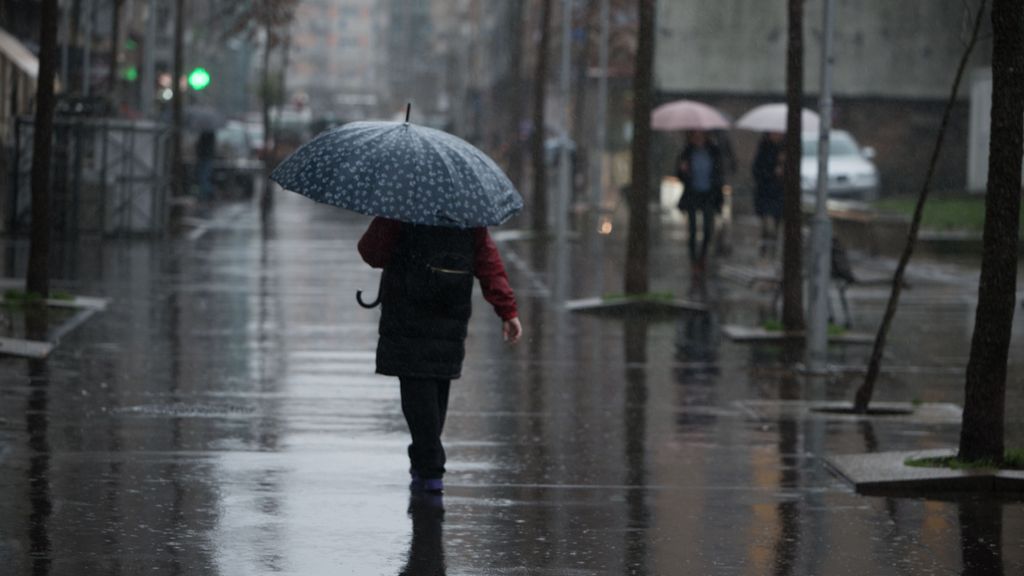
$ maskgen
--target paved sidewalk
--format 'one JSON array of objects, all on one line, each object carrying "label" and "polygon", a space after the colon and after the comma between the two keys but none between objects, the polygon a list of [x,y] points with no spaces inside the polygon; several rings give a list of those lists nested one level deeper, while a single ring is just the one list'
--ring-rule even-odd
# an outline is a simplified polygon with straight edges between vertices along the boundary
[{"label": "paved sidewalk", "polygon": [[[108,309],[68,335],[47,362],[0,357],[0,561],[5,574],[370,575],[384,574],[679,575],[791,575],[1018,574],[1024,570],[1024,504],[861,497],[824,467],[823,455],[955,446],[959,427],[955,419],[833,418],[788,408],[793,402],[850,399],[869,348],[835,347],[830,352],[838,373],[824,380],[804,379],[785,368],[794,352],[776,344],[734,344],[720,333],[726,323],[754,324],[770,314],[771,295],[721,272],[769,267],[739,227],[731,256],[719,256],[705,287],[691,285],[678,223],[653,230],[652,289],[705,300],[712,310],[661,321],[567,313],[553,302],[561,286],[554,255],[513,234],[499,243],[521,302],[525,340],[513,348],[503,344],[498,320],[477,293],[464,376],[454,384],[446,438],[450,469],[444,501],[411,499],[407,488],[406,433],[395,381],[372,373],[378,312],[355,305],[355,290],[376,291],[379,274],[361,263],[354,247],[368,219],[279,192],[269,224],[250,205],[222,206],[188,233],[165,242],[83,243],[63,258],[65,282],[73,291],[112,299]],[[960,403],[971,318],[970,268],[924,263],[897,318],[878,400]],[[573,245],[568,297],[581,298],[618,290],[623,253],[618,227],[597,266],[590,238]],[[854,287],[855,328],[871,331],[884,305],[884,289]],[[1008,413],[1013,441],[1024,442],[1020,417],[1024,393],[1015,385]],[[890,263],[854,255],[855,268],[883,271]],[[1011,368],[1011,382],[1024,382],[1024,361],[1017,347]]]}]

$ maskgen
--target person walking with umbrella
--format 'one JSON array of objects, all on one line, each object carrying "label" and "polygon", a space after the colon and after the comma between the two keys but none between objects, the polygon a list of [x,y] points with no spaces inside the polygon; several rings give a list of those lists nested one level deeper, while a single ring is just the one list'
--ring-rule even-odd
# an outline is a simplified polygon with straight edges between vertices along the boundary
[{"label": "person walking with umbrella", "polygon": [[408,108],[405,122],[355,122],[327,131],[301,147],[273,171],[271,178],[285,188],[321,202],[376,216],[357,245],[362,258],[373,267],[383,269],[379,299],[367,305],[357,292],[359,303],[365,307],[382,306],[375,368],[379,374],[399,377],[402,409],[413,440],[408,449],[412,490],[442,493],[446,456],[440,439],[446,417],[451,380],[461,377],[474,279],[479,279],[483,294],[501,320],[504,339],[513,344],[523,335],[515,299],[503,263],[486,227],[501,224],[523,207],[521,196],[498,166],[477,148],[448,133],[408,123]]},{"label": "person walking with umbrella", "polygon": [[[707,251],[714,232],[715,216],[721,209],[723,203],[724,171],[721,151],[715,143],[709,139],[706,132],[698,130],[688,132],[687,144],[676,162],[676,175],[682,181],[684,190],[678,204],[679,209],[687,213],[689,229],[689,252],[691,265],[695,280],[701,278],[705,272]],[[697,216],[699,212],[702,217],[702,235],[699,250],[697,242]]]},{"label": "person walking with umbrella", "polygon": [[446,457],[440,437],[445,423],[451,380],[459,378],[464,355],[474,276],[479,280],[484,296],[502,321],[502,332],[506,342],[515,343],[522,335],[515,298],[499,254],[485,227],[465,229],[411,224],[378,217],[374,219],[358,244],[359,253],[370,266],[384,269],[380,298],[382,310],[376,360],[377,373],[399,377],[402,410],[413,438],[408,450],[413,490],[442,491]]},{"label": "person walking with umbrella", "polygon": [[783,211],[783,198],[782,157],[782,141],[784,134],[777,132],[768,132],[763,134],[757,149],[752,168],[752,172],[755,184],[754,202],[755,212],[761,221],[761,236],[760,253],[762,257],[774,255],[777,235]]}]

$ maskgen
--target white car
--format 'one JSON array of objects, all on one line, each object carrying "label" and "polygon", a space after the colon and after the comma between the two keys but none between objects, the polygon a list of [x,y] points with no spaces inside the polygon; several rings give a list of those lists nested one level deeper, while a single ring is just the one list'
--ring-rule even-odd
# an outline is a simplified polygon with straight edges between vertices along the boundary
[{"label": "white car", "polygon": [[[871,202],[878,199],[879,181],[878,171],[872,160],[875,151],[869,147],[862,149],[848,132],[840,130],[833,130],[830,135],[830,151],[828,165],[828,194],[830,198]],[[801,190],[805,201],[813,201],[816,195],[818,168],[818,133],[808,132],[802,135]]]}]

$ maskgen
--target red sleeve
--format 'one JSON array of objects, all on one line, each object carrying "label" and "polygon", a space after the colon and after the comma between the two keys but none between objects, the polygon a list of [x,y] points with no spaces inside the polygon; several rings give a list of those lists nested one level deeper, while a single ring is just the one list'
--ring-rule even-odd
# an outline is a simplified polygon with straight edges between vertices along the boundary
[{"label": "red sleeve", "polygon": [[389,261],[398,238],[401,224],[397,221],[384,218],[376,217],[358,242],[358,250],[364,261],[372,267],[377,268],[383,268]]},{"label": "red sleeve", "polygon": [[476,246],[475,257],[475,274],[479,280],[484,297],[493,307],[498,316],[503,320],[509,320],[518,316],[517,307],[514,293],[511,288],[505,268],[497,249],[486,228],[476,228],[475,233]]}]

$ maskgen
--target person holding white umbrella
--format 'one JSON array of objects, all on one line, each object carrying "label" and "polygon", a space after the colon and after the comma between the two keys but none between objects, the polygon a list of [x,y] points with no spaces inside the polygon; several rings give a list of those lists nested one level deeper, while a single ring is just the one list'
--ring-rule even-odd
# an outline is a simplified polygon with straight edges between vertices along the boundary
[{"label": "person holding white umbrella", "polygon": [[774,256],[776,239],[783,213],[784,190],[783,183],[783,162],[784,154],[782,144],[784,134],[779,132],[765,132],[760,140],[752,167],[752,173],[755,185],[754,198],[755,213],[761,221],[761,240],[760,253],[762,257]]},{"label": "person holding white umbrella", "polygon": [[[771,103],[758,106],[746,112],[736,121],[735,128],[762,133],[762,138],[759,144],[752,167],[752,173],[755,184],[755,211],[762,222],[761,257],[773,255],[776,238],[783,211],[783,165],[784,161],[783,138],[786,131],[788,109],[786,103]],[[808,109],[801,109],[801,123],[803,131],[809,132],[818,130],[820,120],[818,114]]]}]

